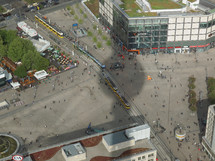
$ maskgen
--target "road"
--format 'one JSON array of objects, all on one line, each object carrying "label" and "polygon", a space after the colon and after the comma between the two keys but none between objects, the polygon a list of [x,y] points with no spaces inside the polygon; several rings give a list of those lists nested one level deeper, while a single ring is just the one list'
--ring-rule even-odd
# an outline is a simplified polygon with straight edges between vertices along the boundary
[{"label": "road", "polygon": [[200,0],[200,4],[207,7],[211,9],[214,9],[215,7],[215,1],[210,0],[212,1],[206,0]]}]

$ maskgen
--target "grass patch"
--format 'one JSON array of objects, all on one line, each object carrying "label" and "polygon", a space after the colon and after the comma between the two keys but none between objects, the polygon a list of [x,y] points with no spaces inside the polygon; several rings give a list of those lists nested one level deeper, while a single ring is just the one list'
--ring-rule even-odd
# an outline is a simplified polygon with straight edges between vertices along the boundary
[{"label": "grass patch", "polygon": [[187,0],[192,3],[196,1],[197,0]]},{"label": "grass patch", "polygon": [[[137,5],[135,0],[120,0],[124,3],[119,6],[126,12],[126,14],[130,17],[142,17],[144,15],[141,8]],[[136,12],[139,10],[142,12],[140,13]]]},{"label": "grass patch", "polygon": [[[5,141],[10,144],[10,148],[7,152],[0,155],[0,159],[11,155],[13,153],[14,153],[17,147],[17,145],[16,141],[12,138],[5,136],[0,136],[0,139],[4,141]],[[5,145],[1,145],[2,151],[4,146]],[[6,149],[7,147],[7,145],[5,144]]]},{"label": "grass patch", "polygon": [[182,6],[170,0],[148,0],[148,1],[150,4],[152,9],[175,9],[182,8]]},{"label": "grass patch", "polygon": [[88,0],[90,1],[86,1],[85,4],[96,17],[100,16],[99,15],[99,0]]},{"label": "grass patch", "polygon": [[145,12],[144,11],[143,16],[150,17],[157,16],[157,13],[155,12]]}]

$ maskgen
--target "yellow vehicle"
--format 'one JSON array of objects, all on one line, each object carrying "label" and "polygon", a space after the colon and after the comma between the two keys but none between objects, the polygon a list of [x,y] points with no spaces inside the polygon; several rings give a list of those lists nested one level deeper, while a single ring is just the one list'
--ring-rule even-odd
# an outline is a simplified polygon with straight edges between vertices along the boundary
[{"label": "yellow vehicle", "polygon": [[57,28],[52,26],[47,22],[46,21],[46,20],[38,15],[35,15],[35,19],[38,21],[46,27],[51,31],[58,36],[58,37],[63,38],[64,34],[63,32],[58,29],[55,29]]}]

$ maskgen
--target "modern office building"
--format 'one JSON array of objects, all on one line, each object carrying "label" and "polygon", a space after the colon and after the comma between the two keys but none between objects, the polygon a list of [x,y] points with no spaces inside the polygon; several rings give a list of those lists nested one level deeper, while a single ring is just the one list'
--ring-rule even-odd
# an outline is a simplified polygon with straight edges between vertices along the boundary
[{"label": "modern office building", "polygon": [[202,140],[202,144],[204,148],[208,154],[211,160],[215,160],[215,105],[210,105],[208,109],[207,120],[205,136],[203,136]]},{"label": "modern office building", "polygon": [[196,52],[201,52],[214,47],[215,37],[215,6],[212,2],[207,7],[198,0],[189,0],[177,1],[167,0],[163,1],[157,0],[158,1],[150,0],[99,0],[99,10],[100,22],[108,29],[109,29],[114,39],[126,50],[144,54],[145,53],[188,53],[192,51]]}]

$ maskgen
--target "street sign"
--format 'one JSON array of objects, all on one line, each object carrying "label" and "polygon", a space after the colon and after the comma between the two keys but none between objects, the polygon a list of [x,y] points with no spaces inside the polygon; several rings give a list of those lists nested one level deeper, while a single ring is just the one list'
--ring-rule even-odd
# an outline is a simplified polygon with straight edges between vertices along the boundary
[{"label": "street sign", "polygon": [[19,155],[15,155],[12,157],[13,161],[23,161],[24,157],[23,159],[23,156]]}]

